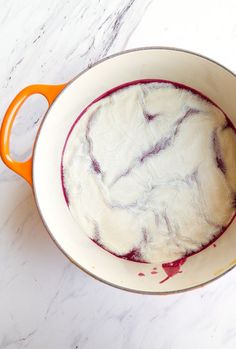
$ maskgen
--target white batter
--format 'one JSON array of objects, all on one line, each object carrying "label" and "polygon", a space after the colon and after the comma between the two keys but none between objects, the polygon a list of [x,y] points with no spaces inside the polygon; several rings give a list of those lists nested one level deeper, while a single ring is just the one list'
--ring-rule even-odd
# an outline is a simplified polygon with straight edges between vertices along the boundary
[{"label": "white batter", "polygon": [[151,262],[165,262],[172,261],[199,249],[210,241],[230,220],[235,212],[236,174],[236,134],[229,125],[223,113],[211,103],[185,89],[177,89],[173,84],[155,83],[133,85],[122,89],[95,103],[88,109],[74,128],[69,138],[63,158],[64,184],[69,202],[69,207],[73,215],[86,234],[110,251],[122,256],[132,252],[135,258]]}]

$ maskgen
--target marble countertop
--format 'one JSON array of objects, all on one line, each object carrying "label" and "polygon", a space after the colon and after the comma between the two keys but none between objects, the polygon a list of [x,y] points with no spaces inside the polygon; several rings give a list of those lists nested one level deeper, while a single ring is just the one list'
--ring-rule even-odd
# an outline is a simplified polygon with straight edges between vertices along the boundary
[{"label": "marble countertop", "polygon": [[[122,349],[177,349],[192,348],[236,349],[236,307],[234,303],[236,291],[236,270],[231,271],[223,277],[203,288],[181,294],[168,296],[143,296],[122,291],[103,284],[84,274],[66,259],[53,243],[43,225],[37,211],[31,189],[28,184],[0,163],[0,349],[30,348],[85,349],[105,348]],[[180,47],[199,52],[216,60],[236,72],[236,2],[232,0],[200,0],[193,2],[186,0],[173,1],[155,0],[71,0],[65,1],[45,0],[0,0],[0,41],[1,45],[0,60],[0,116],[1,120],[9,103],[19,90],[31,83],[60,83],[68,81],[89,65],[108,55],[128,48],[159,45]],[[26,158],[30,152],[35,134],[46,105],[42,97],[33,96],[22,108],[14,128],[11,148],[15,158]]]}]

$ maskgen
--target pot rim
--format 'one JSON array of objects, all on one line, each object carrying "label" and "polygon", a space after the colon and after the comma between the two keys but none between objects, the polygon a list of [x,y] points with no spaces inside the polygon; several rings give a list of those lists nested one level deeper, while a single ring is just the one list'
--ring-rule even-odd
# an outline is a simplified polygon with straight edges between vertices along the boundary
[{"label": "pot rim", "polygon": [[131,293],[146,295],[170,295],[177,294],[197,289],[202,287],[220,278],[230,271],[236,267],[236,265],[231,266],[231,267],[220,274],[216,276],[209,280],[197,285],[186,288],[173,291],[158,292],[146,291],[142,291],[121,286],[118,285],[103,279],[90,272],[83,267],[66,252],[56,239],[53,234],[50,230],[47,224],[41,211],[40,205],[37,198],[34,185],[34,154],[37,147],[37,141],[39,136],[41,132],[42,127],[50,110],[52,106],[57,100],[60,96],[74,81],[95,66],[101,63],[111,59],[115,57],[123,55],[129,53],[138,51],[153,50],[165,50],[181,52],[193,55],[202,58],[211,62],[217,65],[235,77],[236,75],[229,69],[220,63],[206,56],[189,50],[166,46],[146,46],[144,47],[139,47],[117,52],[117,53],[107,56],[89,66],[76,75],[72,80],[70,80],[54,100],[44,115],[41,122],[36,135],[34,146],[32,154],[32,190],[36,205],[44,226],[52,240],[66,258],[82,271],[93,278],[105,284],[113,287],[117,289],[127,291]]}]

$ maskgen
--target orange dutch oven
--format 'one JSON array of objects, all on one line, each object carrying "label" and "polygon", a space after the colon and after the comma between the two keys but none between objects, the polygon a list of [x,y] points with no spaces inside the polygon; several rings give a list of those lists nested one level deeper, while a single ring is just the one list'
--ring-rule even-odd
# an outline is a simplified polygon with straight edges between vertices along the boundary
[{"label": "orange dutch oven", "polygon": [[[161,264],[150,264],[138,263],[122,259],[112,255],[95,244],[84,234],[81,228],[71,215],[64,197],[61,182],[61,157],[66,138],[72,125],[80,113],[93,101],[107,91],[115,87],[135,80],[150,79],[160,79],[178,82],[197,90],[208,97],[228,115],[234,125],[236,124],[236,77],[232,72],[219,64],[207,58],[194,53],[181,50],[168,48],[151,47],[126,51],[107,58],[99,62],[80,74],[67,84],[57,85],[34,85],[24,88],[15,98],[10,105],[4,117],[1,129],[0,140],[0,150],[2,159],[7,166],[22,177],[32,186],[37,206],[43,221],[51,237],[68,258],[80,268],[92,276],[110,285],[135,292],[153,294],[164,294],[182,291],[201,286],[215,279],[236,265],[236,221],[234,220],[225,233],[218,239],[216,248],[209,247],[199,253],[188,258],[175,275],[165,282],[161,282],[167,275]],[[34,145],[32,156],[26,162],[19,162],[12,159],[9,148],[10,135],[13,123],[19,109],[26,99],[33,94],[40,94],[46,97],[49,107],[39,129]]]}]

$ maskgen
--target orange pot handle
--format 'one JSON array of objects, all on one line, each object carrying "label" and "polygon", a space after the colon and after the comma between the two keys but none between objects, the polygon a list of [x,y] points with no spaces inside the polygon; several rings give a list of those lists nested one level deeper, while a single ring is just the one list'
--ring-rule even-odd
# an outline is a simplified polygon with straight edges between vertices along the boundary
[{"label": "orange pot handle", "polygon": [[11,131],[13,124],[15,118],[19,109],[26,99],[30,96],[34,94],[40,94],[44,96],[47,100],[50,107],[56,97],[67,84],[60,85],[32,85],[27,87],[20,91],[11,103],[9,107],[4,116],[0,132],[0,154],[3,161],[8,167],[21,176],[32,186],[32,156],[27,161],[23,162],[19,162],[12,159],[10,155],[10,139]]}]

